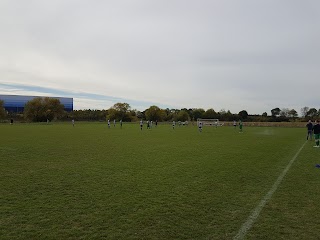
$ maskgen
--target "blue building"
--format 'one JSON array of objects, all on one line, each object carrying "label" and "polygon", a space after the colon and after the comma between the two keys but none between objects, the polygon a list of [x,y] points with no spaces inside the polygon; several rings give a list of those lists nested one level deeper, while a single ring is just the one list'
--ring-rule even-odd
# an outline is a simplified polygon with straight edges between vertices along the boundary
[{"label": "blue building", "polygon": [[[35,98],[40,97],[44,97],[42,96],[32,96],[12,95],[0,95],[0,100],[4,101],[4,107],[6,111],[11,112],[22,112],[24,111],[24,107],[27,102]],[[50,98],[59,99],[62,105],[64,105],[64,110],[68,112],[74,111],[73,110],[73,98],[54,97],[50,97]]]}]

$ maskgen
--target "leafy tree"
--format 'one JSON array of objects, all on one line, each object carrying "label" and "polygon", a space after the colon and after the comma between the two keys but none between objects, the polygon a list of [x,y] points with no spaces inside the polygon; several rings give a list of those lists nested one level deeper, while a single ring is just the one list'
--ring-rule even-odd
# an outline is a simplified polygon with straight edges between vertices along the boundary
[{"label": "leafy tree", "polygon": [[238,113],[238,114],[240,118],[244,120],[248,118],[248,114],[246,110],[243,110]]},{"label": "leafy tree", "polygon": [[131,108],[129,104],[127,103],[116,103],[115,105],[114,103],[113,110],[114,108],[117,112],[118,111],[119,114],[122,119],[124,119],[125,118],[127,113],[129,112]]},{"label": "leafy tree", "polygon": [[147,120],[156,121],[156,120],[161,121],[163,121],[166,116],[166,111],[161,109],[157,106],[153,105],[154,106],[150,106],[145,112],[145,116]]},{"label": "leafy tree", "polygon": [[280,112],[280,116],[283,117],[289,117],[289,111],[291,111],[287,108],[283,108]]},{"label": "leafy tree", "polygon": [[178,109],[171,109],[167,108],[165,111],[166,115],[164,120],[166,121],[170,121],[178,119],[177,118],[177,116],[180,110]]},{"label": "leafy tree", "polygon": [[190,120],[194,119],[193,110],[194,109],[190,108],[188,110],[187,108],[188,115],[189,113],[189,118]]},{"label": "leafy tree", "polygon": [[135,122],[139,120],[138,116],[137,118],[137,112],[139,112],[135,109],[131,110],[130,110],[128,114],[129,114],[130,120],[131,122]]},{"label": "leafy tree", "polygon": [[266,118],[268,116],[267,113],[268,112],[264,112],[263,114],[262,112],[262,117]]},{"label": "leafy tree", "polygon": [[203,118],[211,119],[215,119],[218,118],[218,114],[214,111],[215,110],[211,108],[207,110],[203,113]]},{"label": "leafy tree", "polygon": [[43,106],[44,114],[46,118],[45,120],[47,119],[51,121],[52,120],[55,118],[60,118],[64,112],[64,108],[63,103],[62,105],[59,99],[58,99],[46,97],[47,98],[43,98]]},{"label": "leafy tree", "polygon": [[4,119],[5,118],[7,114],[4,107],[4,101],[0,100],[0,119]]},{"label": "leafy tree", "polygon": [[189,119],[189,115],[187,111],[185,110],[180,110],[178,114],[176,116],[176,120],[179,121],[188,121]]},{"label": "leafy tree", "polygon": [[140,111],[136,110],[135,112],[135,116],[139,119],[143,119],[144,117],[144,113]]},{"label": "leafy tree", "polygon": [[226,113],[225,111],[225,114],[221,116],[221,120],[228,121],[233,121],[235,117],[234,116],[230,111],[229,109]]},{"label": "leafy tree", "polygon": [[271,110],[271,113],[272,117],[276,117],[279,116],[281,111],[280,108],[275,108]]},{"label": "leafy tree", "polygon": [[222,115],[226,114],[226,110],[225,109],[221,109],[219,112],[220,115]]},{"label": "leafy tree", "polygon": [[289,117],[294,118],[298,116],[298,114],[296,110],[295,109],[291,109],[288,113]]},{"label": "leafy tree", "polygon": [[192,112],[193,112],[193,120],[197,120],[199,118],[203,118],[205,111],[204,109],[200,108],[194,108]]},{"label": "leafy tree", "polygon": [[314,108],[310,108],[307,113],[306,116],[309,117],[313,118],[317,116],[318,111]]},{"label": "leafy tree", "polygon": [[64,106],[61,104],[59,99],[51,98],[47,97],[43,98],[39,97],[33,99],[26,103],[24,110],[24,117],[29,120],[32,121],[46,121],[47,119],[51,121],[53,119],[61,117],[61,116],[64,112]]},{"label": "leafy tree", "polygon": [[130,111],[131,108],[129,104],[127,103],[116,103],[108,110],[108,114],[107,118],[110,119],[114,119],[118,121],[121,120],[125,121],[129,121],[131,120]]}]

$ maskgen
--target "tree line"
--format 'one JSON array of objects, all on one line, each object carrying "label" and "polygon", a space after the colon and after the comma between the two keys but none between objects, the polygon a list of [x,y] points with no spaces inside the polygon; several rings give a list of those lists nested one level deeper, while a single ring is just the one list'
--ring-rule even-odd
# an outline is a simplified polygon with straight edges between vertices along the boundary
[{"label": "tree line", "polygon": [[59,99],[44,97],[45,98],[37,97],[26,103],[23,113],[6,112],[4,108],[4,102],[0,100],[0,119],[5,119],[9,118],[22,121],[39,122],[58,120],[61,121],[65,121],[73,119],[77,121],[101,121],[112,120],[128,122],[135,122],[141,119],[155,121],[195,121],[199,118],[214,119],[218,119],[221,121],[230,121],[239,120],[257,122],[281,122],[313,120],[320,117],[320,109],[305,107],[301,108],[301,117],[298,117],[298,113],[295,109],[283,108],[275,108],[271,110],[269,116],[266,111],[260,115],[251,115],[245,110],[243,110],[238,113],[231,113],[230,110],[224,110],[216,111],[212,108],[206,110],[202,108],[163,109],[154,105],[143,111],[133,110],[128,103],[117,103],[107,110],[93,110],[89,109],[81,110],[75,110],[71,112],[64,111],[64,107],[61,103]]}]

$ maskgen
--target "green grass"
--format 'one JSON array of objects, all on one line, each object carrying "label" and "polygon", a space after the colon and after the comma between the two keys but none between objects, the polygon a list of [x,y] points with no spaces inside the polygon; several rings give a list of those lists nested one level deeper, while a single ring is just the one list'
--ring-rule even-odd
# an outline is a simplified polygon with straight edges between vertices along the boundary
[{"label": "green grass", "polygon": [[[140,131],[138,124],[125,124],[122,130],[119,127],[108,129],[105,123],[77,123],[74,128],[69,124],[28,124],[0,125],[0,239],[214,239],[232,239],[237,233],[252,211],[266,194],[305,141],[306,130],[301,128],[264,128],[244,127],[244,134],[231,127],[211,128],[206,126],[201,134],[195,126],[177,127],[173,131],[169,125],[160,125],[156,128]],[[247,234],[246,239],[319,239],[320,210],[320,170],[314,167],[316,163],[320,163],[320,149],[313,148],[314,143],[310,141],[305,146],[275,193],[262,211],[259,217]]]}]

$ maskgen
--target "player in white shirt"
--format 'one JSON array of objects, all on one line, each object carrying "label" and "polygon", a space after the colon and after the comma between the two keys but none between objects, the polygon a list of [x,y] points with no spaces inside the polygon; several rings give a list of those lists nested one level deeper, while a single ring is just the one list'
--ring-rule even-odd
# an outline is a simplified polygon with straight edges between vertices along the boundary
[{"label": "player in white shirt", "polygon": [[110,128],[110,122],[109,118],[107,122],[108,124],[108,128]]},{"label": "player in white shirt", "polygon": [[140,127],[142,131],[143,126],[143,122],[141,118],[140,123]]},{"label": "player in white shirt", "polygon": [[203,126],[202,122],[199,122],[198,127],[199,128],[199,132],[202,132],[202,128]]},{"label": "player in white shirt", "polygon": [[237,126],[237,123],[234,119],[233,124],[234,128],[238,127]]},{"label": "player in white shirt", "polygon": [[173,121],[172,126],[173,129],[175,129],[175,121]]}]

